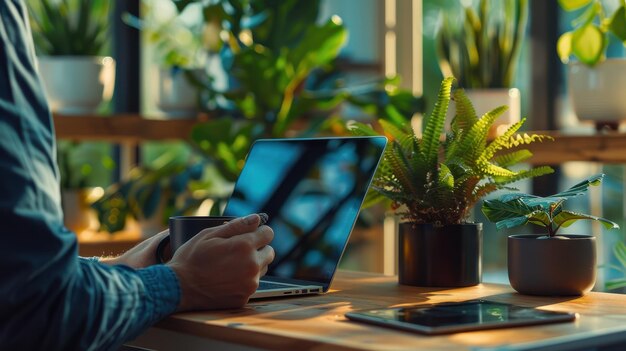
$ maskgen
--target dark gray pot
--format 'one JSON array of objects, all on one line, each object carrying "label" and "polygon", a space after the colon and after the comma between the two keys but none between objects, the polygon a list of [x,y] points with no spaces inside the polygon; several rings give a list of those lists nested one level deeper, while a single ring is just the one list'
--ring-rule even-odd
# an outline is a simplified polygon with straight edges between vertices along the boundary
[{"label": "dark gray pot", "polygon": [[582,235],[562,235],[570,239],[537,239],[542,235],[513,235],[508,237],[508,273],[511,286],[520,293],[532,295],[561,296],[582,295],[592,289],[595,283],[596,275],[596,242],[594,236]]},{"label": "dark gray pot", "polygon": [[482,250],[482,223],[478,223],[455,225],[447,225],[440,227],[436,227],[430,224],[423,224],[401,223],[399,229],[399,284],[427,287],[462,287],[480,284],[482,272],[481,262]]}]

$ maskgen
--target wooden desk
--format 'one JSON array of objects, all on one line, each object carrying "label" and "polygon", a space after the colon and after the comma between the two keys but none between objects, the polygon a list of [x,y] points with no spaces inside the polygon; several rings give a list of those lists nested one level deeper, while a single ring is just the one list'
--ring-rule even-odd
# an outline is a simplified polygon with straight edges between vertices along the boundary
[{"label": "wooden desk", "polygon": [[[333,290],[329,294],[297,298],[286,298],[252,302],[243,310],[178,314],[167,318],[135,341],[136,345],[159,350],[177,349],[194,350],[206,349],[251,350],[267,349],[276,350],[504,350],[563,350],[620,344],[619,350],[626,350],[626,295],[591,293],[581,297],[538,297],[519,295],[506,285],[483,284],[475,287],[455,289],[416,288],[398,285],[395,277],[360,273],[340,272],[332,286]],[[577,312],[581,316],[574,322],[547,325],[460,333],[441,336],[427,336],[347,321],[343,314],[349,311],[370,308],[468,300],[482,298],[551,310]]]}]

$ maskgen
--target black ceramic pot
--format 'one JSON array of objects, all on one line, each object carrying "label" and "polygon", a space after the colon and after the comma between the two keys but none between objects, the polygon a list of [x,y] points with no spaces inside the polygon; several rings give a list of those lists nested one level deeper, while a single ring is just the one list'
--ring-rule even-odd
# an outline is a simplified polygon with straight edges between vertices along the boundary
[{"label": "black ceramic pot", "polygon": [[508,273],[511,286],[520,293],[532,295],[559,296],[581,295],[591,290],[595,284],[596,274],[596,242],[594,236],[582,235],[563,235],[566,239],[551,238],[547,239],[539,239],[540,235],[513,235],[508,237]]},{"label": "black ceramic pot", "polygon": [[455,225],[447,225],[440,227],[436,227],[430,224],[423,224],[401,223],[399,230],[399,284],[428,287],[458,287],[473,286],[481,283],[482,229],[482,223],[478,223]]}]

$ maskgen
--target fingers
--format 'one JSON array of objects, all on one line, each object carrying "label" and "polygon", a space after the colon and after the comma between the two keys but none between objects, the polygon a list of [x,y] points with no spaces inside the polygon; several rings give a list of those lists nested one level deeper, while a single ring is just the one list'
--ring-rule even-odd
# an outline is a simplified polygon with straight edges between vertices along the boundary
[{"label": "fingers", "polygon": [[212,228],[208,228],[203,230],[198,234],[211,234],[211,237],[216,237],[227,238],[246,233],[254,232],[259,225],[261,218],[256,214],[252,214],[247,216],[234,219],[222,225]]},{"label": "fingers", "polygon": [[248,233],[244,233],[232,238],[234,240],[240,240],[249,242],[251,246],[258,250],[266,246],[273,240],[274,236],[274,232],[270,227],[266,226],[260,226],[255,231]]},{"label": "fingers", "polygon": [[271,246],[267,245],[266,246],[260,249],[257,256],[259,260],[259,264],[261,268],[261,276],[265,275],[266,272],[268,267],[274,259],[275,257],[275,252],[274,250]]}]

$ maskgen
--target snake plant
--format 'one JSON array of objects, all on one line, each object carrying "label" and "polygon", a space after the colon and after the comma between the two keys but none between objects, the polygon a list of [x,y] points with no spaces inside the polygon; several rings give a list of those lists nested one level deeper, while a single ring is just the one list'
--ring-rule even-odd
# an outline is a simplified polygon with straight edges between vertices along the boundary
[{"label": "snake plant", "polygon": [[[533,134],[516,134],[525,120],[516,123],[500,136],[490,141],[488,137],[489,128],[499,116],[506,110],[507,106],[498,107],[480,117],[476,115],[474,108],[462,89],[451,91],[454,78],[445,78],[442,83],[434,109],[427,120],[421,137],[415,134],[410,123],[398,124],[385,120],[379,121],[390,141],[367,198],[365,204],[370,205],[386,198],[391,200],[391,205],[402,218],[414,223],[431,223],[436,225],[459,224],[467,221],[471,208],[483,197],[496,190],[506,188],[513,182],[554,172],[547,166],[515,171],[510,167],[533,156],[530,151],[519,147],[530,143],[552,139],[548,136]],[[456,115],[451,124],[451,129],[442,139],[450,97],[456,101]],[[359,135],[379,135],[372,127],[361,123],[353,123],[350,130]]]},{"label": "snake plant", "polygon": [[34,41],[38,54],[57,56],[94,56],[101,55],[106,45],[109,20],[109,10],[112,2],[108,0],[29,0],[27,3],[29,8]]},{"label": "snake plant", "polygon": [[506,88],[512,86],[515,75],[516,66],[524,35],[528,11],[527,0],[508,0],[504,1],[480,0],[478,11],[470,6],[464,7],[464,17],[460,26],[457,20],[445,14],[442,15],[441,25],[437,34],[437,50],[441,69],[444,76],[456,76],[459,80],[459,85],[467,89],[490,88]]}]

